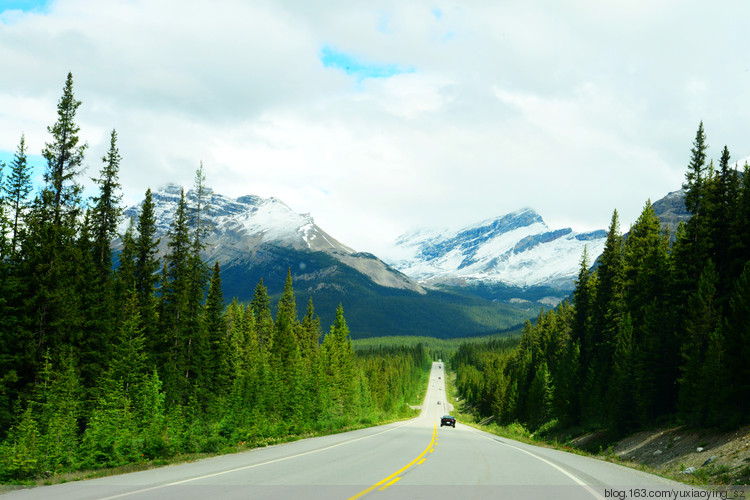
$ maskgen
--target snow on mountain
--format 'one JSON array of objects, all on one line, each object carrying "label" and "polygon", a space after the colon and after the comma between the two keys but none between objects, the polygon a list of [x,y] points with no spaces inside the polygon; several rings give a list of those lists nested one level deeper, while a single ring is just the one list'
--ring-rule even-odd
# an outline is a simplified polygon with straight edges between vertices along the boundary
[{"label": "snow on mountain", "polygon": [[474,283],[499,284],[518,287],[545,286],[561,290],[571,290],[577,275],[583,250],[586,246],[592,262],[603,250],[607,232],[602,230],[578,233],[569,228],[551,230],[544,222],[541,216],[532,209],[523,209],[500,217],[483,221],[457,231],[443,230],[422,230],[401,235],[395,244],[410,257],[392,264],[408,276],[426,285],[448,284],[453,285],[465,285]]},{"label": "snow on mountain", "polygon": [[[203,257],[208,262],[218,261],[223,266],[228,263],[249,262],[254,254],[261,248],[266,252],[281,249],[285,252],[322,252],[331,256],[340,263],[356,270],[367,276],[374,282],[382,286],[405,289],[425,293],[422,288],[402,274],[370,254],[360,253],[341,243],[317,226],[310,214],[298,214],[278,198],[265,198],[249,195],[234,199],[212,192],[207,199],[208,208],[206,217],[210,230],[205,239],[206,246]],[[152,193],[158,235],[161,239],[160,250],[166,252],[167,233],[175,215],[182,187],[174,184],[170,184]],[[129,220],[137,217],[142,203],[128,208],[124,211],[125,221],[119,231],[124,234]],[[197,202],[195,192],[190,190],[185,194],[189,208]]]},{"label": "snow on mountain", "polygon": [[[298,214],[277,198],[266,198],[250,195],[232,199],[217,193],[211,193],[207,198],[208,208],[207,221],[212,228],[207,241],[208,245],[215,250],[229,243],[236,245],[248,243],[255,245],[262,243],[273,243],[287,245],[299,250],[306,249],[317,251],[340,251],[344,253],[355,253],[352,249],[342,244],[319,228],[309,214]],[[152,193],[157,227],[162,234],[167,232],[175,214],[182,187],[174,184],[170,184]],[[137,217],[141,204],[125,209],[126,222],[130,217]],[[194,192],[190,190],[185,194],[189,205],[196,201]]]}]

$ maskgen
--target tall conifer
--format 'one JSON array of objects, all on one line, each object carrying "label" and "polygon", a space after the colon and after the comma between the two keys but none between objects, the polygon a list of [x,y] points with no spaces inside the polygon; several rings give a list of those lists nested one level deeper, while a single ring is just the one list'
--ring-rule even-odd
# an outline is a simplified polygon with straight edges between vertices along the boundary
[{"label": "tall conifer", "polygon": [[25,136],[22,134],[18,148],[10,165],[10,169],[3,184],[4,196],[6,205],[9,209],[9,216],[11,219],[11,254],[17,253],[20,233],[22,226],[19,224],[22,222],[26,208],[27,199],[30,194],[32,189],[31,178],[31,168],[27,163]]},{"label": "tall conifer", "polygon": [[73,75],[69,73],[66,80],[62,96],[57,106],[58,116],[57,122],[46,130],[53,136],[53,141],[46,144],[42,154],[47,162],[47,169],[44,175],[46,186],[43,192],[44,202],[51,207],[54,225],[59,225],[64,214],[77,211],[80,200],[80,193],[82,189],[75,179],[82,167],[85,152],[88,144],[79,144],[79,133],[80,129],[75,122],[75,115],[82,102],[75,99],[73,92]]}]

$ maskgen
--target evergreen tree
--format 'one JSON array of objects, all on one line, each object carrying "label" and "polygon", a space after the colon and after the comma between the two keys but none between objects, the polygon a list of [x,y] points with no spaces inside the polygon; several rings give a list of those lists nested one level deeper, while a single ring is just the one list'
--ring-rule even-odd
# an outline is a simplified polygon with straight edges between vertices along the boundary
[{"label": "evergreen tree", "polygon": [[76,213],[80,200],[81,186],[75,182],[75,178],[79,173],[82,165],[87,144],[79,144],[79,128],[75,123],[75,116],[81,102],[75,99],[73,92],[73,83],[72,74],[68,73],[62,96],[57,106],[58,112],[58,121],[47,129],[53,137],[53,142],[46,144],[42,154],[47,162],[47,169],[44,175],[45,187],[43,193],[44,203],[51,207],[54,226],[59,226],[63,216],[68,212]]},{"label": "evergreen tree", "polygon": [[305,357],[310,357],[315,355],[318,349],[320,336],[320,318],[315,315],[312,297],[310,297],[306,313],[302,321],[302,326],[300,338],[300,344],[302,352]]},{"label": "evergreen tree", "polygon": [[160,263],[157,256],[160,239],[156,237],[156,222],[152,192],[149,187],[146,192],[138,217],[136,226],[137,234],[132,241],[132,249],[129,254],[132,261],[132,285],[136,293],[143,330],[150,356],[158,358],[165,348],[158,336],[157,329],[158,318],[157,309],[156,288],[159,277],[158,271]]},{"label": "evergreen tree", "polygon": [[537,367],[534,373],[534,377],[530,385],[528,396],[528,408],[527,412],[528,416],[528,420],[531,429],[536,430],[544,424],[552,419],[552,401],[554,388],[553,388],[550,374],[546,362],[541,362]]},{"label": "evergreen tree", "polygon": [[261,346],[267,346],[271,340],[273,329],[273,321],[267,289],[264,284],[262,277],[254,291],[254,295],[250,305],[255,321],[257,332],[258,340]]},{"label": "evergreen tree", "polygon": [[32,190],[31,177],[31,168],[27,163],[25,136],[22,134],[18,148],[10,165],[10,171],[5,180],[3,186],[5,202],[12,219],[11,253],[14,254],[18,251],[19,239],[22,228],[19,224],[23,221],[27,200]]},{"label": "evergreen tree", "polygon": [[709,346],[709,339],[717,327],[720,319],[716,305],[716,283],[718,279],[713,263],[709,260],[702,273],[696,290],[690,298],[686,323],[686,339],[682,349],[683,362],[681,372],[679,398],[681,412],[690,423],[697,424],[702,424],[706,423],[707,397],[710,401],[710,395],[702,392],[701,377],[705,360],[705,356]]},{"label": "evergreen tree", "polygon": [[279,300],[276,320],[271,344],[269,350],[272,371],[275,384],[274,392],[279,399],[277,403],[277,410],[282,417],[288,420],[297,421],[301,419],[301,412],[303,401],[302,389],[304,385],[300,352],[297,333],[299,329],[292,283],[291,271],[289,269],[282,297]]},{"label": "evergreen tree", "polygon": [[330,410],[333,416],[345,415],[352,407],[355,374],[354,356],[349,335],[349,329],[346,323],[341,303],[337,309],[334,323],[325,337],[322,344],[323,356],[322,362],[332,406]]},{"label": "evergreen tree", "polygon": [[107,370],[106,378],[122,388],[124,395],[131,401],[135,399],[145,379],[149,374],[146,346],[136,294],[132,291],[124,305],[123,319],[113,339],[112,357]]},{"label": "evergreen tree", "polygon": [[166,343],[161,352],[166,353],[162,356],[161,367],[167,394],[178,401],[186,401],[188,396],[186,383],[189,378],[189,368],[187,353],[190,337],[185,318],[187,316],[190,272],[190,242],[187,221],[187,206],[183,190],[169,231],[168,251],[165,257],[160,290],[161,294],[159,310],[159,314],[162,336]]},{"label": "evergreen tree", "polygon": [[686,182],[682,185],[685,192],[685,205],[688,211],[694,214],[698,212],[703,194],[704,175],[704,171],[706,163],[706,151],[708,147],[702,121],[701,120],[691,151],[691,157],[686,175]]},{"label": "evergreen tree", "polygon": [[633,368],[635,372],[635,400],[643,423],[651,422],[657,416],[674,411],[676,402],[674,383],[678,375],[679,351],[668,305],[668,291],[671,284],[668,254],[670,237],[662,229],[649,200],[637,221],[632,227],[624,248],[624,306],[631,316],[632,344],[636,347],[634,351]]},{"label": "evergreen tree", "polygon": [[210,377],[209,387],[216,393],[223,395],[230,389],[230,382],[235,374],[232,363],[228,358],[232,353],[227,337],[228,333],[224,313],[224,302],[221,285],[220,267],[217,260],[214,266],[205,305],[203,319],[203,326],[206,332],[210,350],[210,365],[208,366]]},{"label": "evergreen tree", "polygon": [[736,198],[732,220],[730,242],[730,276],[738,278],[741,274],[750,254],[750,167],[746,162],[742,175],[736,174],[737,179],[736,182],[738,192]]},{"label": "evergreen tree", "polygon": [[726,331],[725,346],[726,360],[724,368],[728,374],[727,391],[731,396],[729,403],[725,406],[727,422],[734,424],[747,420],[750,413],[750,360],[750,303],[750,261],[748,261],[743,271],[735,283],[735,287],[730,300],[729,314],[726,323]]},{"label": "evergreen tree", "polygon": [[636,424],[636,410],[635,397],[636,397],[633,336],[633,324],[630,316],[627,312],[621,323],[616,336],[612,370],[607,396],[607,403],[610,421],[619,432],[630,431]]},{"label": "evergreen tree", "polygon": [[92,216],[94,247],[94,261],[102,276],[108,276],[112,265],[110,245],[116,234],[117,228],[122,212],[120,204],[123,195],[116,193],[120,187],[118,179],[121,156],[117,147],[117,136],[116,131],[112,129],[110,137],[110,148],[102,160],[105,165],[101,168],[99,179],[92,179],[99,187],[99,196],[93,198],[94,206]]},{"label": "evergreen tree", "polygon": [[623,311],[623,240],[619,227],[619,217],[616,209],[612,215],[604,250],[599,259],[600,264],[597,270],[597,286],[594,298],[590,332],[586,345],[587,352],[591,352],[591,359],[584,383],[584,391],[587,402],[584,406],[587,418],[596,423],[603,423],[606,419],[605,415],[604,398],[608,382],[614,349],[615,336],[620,327]]},{"label": "evergreen tree", "polygon": [[[571,337],[572,343],[571,350],[578,351],[578,367],[571,384],[578,387],[584,382],[591,366],[594,355],[594,350],[591,341],[591,325],[596,289],[596,276],[591,274],[587,246],[584,250],[573,296],[575,309],[573,319]],[[582,396],[581,391],[577,390],[571,402],[570,415],[572,421],[579,422],[581,417]]]},{"label": "evergreen tree", "polygon": [[4,176],[5,163],[0,162],[0,261],[5,261],[10,253],[10,248],[8,240],[8,234],[11,225],[8,217],[6,214],[6,204],[4,192],[3,174]]},{"label": "evergreen tree", "polygon": [[81,391],[80,382],[76,372],[76,360],[70,349],[62,349],[57,371],[53,369],[51,356],[47,352],[41,372],[41,383],[35,387],[34,403],[38,412],[37,420],[42,438],[42,447],[44,459],[43,468],[55,472],[70,471],[74,465],[78,446],[78,429],[81,406]]},{"label": "evergreen tree", "polygon": [[81,344],[82,326],[86,320],[81,304],[81,281],[80,267],[85,264],[80,254],[82,245],[76,242],[81,209],[80,196],[81,187],[75,178],[81,166],[86,145],[79,145],[78,128],[74,121],[76,112],[81,103],[73,97],[72,77],[69,73],[58,107],[58,120],[48,130],[52,135],[52,142],[46,144],[43,154],[47,162],[47,169],[44,175],[45,185],[25,218],[26,237],[22,241],[18,276],[22,278],[23,286],[18,293],[24,297],[23,312],[24,324],[19,327],[25,336],[24,349],[28,350],[24,357],[33,361],[31,366],[24,367],[22,380],[31,381],[35,366],[39,366],[44,353],[49,347],[56,351],[62,346],[69,345],[79,348]]}]

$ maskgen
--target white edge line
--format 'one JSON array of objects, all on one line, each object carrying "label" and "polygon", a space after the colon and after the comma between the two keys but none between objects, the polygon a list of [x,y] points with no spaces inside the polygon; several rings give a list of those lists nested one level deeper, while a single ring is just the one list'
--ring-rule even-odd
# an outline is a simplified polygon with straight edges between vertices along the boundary
[{"label": "white edge line", "polygon": [[480,431],[472,427],[468,427],[477,432],[483,438],[505,446],[511,447],[547,464],[548,465],[554,468],[572,480],[579,485],[583,487],[595,498],[599,500],[603,500],[603,497],[599,493],[577,477],[554,463],[531,452],[507,443],[499,441],[493,438],[486,436]]},{"label": "white edge line", "polygon": [[339,443],[325,447],[271,460],[255,464],[235,468],[182,480],[141,489],[101,498],[100,500],[112,500],[168,487],[186,483],[198,480],[262,466],[327,450],[369,438],[398,429],[412,422],[412,419],[398,426],[372,434]]}]

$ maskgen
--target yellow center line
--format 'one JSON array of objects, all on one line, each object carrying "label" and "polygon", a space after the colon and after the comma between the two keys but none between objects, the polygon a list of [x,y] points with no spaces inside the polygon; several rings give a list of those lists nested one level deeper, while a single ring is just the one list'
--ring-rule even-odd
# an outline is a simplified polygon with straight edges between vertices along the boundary
[{"label": "yellow center line", "polygon": [[380,488],[379,487],[379,491],[382,491],[394,484],[401,479],[401,477],[397,477],[391,481]]},{"label": "yellow center line", "polygon": [[359,498],[390,481],[392,481],[381,489],[386,488],[400,479],[399,475],[414,465],[421,462],[428,451],[431,452],[436,439],[437,429],[435,423],[433,426],[433,433],[431,442],[428,446],[422,453],[409,463],[394,473],[357,494],[349,498],[348,500],[355,500]]}]

